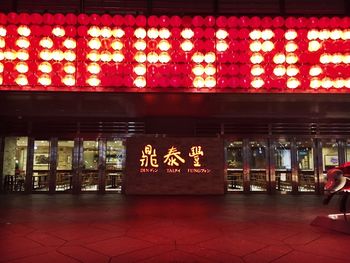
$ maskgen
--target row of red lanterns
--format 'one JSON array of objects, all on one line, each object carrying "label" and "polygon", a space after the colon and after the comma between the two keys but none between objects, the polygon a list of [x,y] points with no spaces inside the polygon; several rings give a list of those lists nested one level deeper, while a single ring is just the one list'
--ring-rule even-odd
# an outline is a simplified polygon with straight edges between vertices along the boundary
[{"label": "row of red lanterns", "polygon": [[39,25],[43,24],[50,25],[74,25],[78,24],[83,25],[124,26],[134,26],[143,27],[147,26],[154,27],[160,26],[161,27],[203,27],[247,27],[256,28],[260,27],[265,28],[278,28],[282,27],[293,28],[350,28],[350,17],[323,17],[319,18],[315,17],[280,17],[282,16],[272,17],[268,16],[264,17],[255,16],[251,17],[243,16],[239,17],[233,16],[228,17],[224,16],[208,16],[204,17],[200,16],[196,16],[192,17],[188,16],[152,16],[147,17],[143,15],[134,16],[132,15],[123,15],[95,14],[62,14],[61,13],[53,14],[47,13],[43,14],[35,13],[31,14],[25,13],[10,13],[6,14],[0,13],[0,24],[28,24]]}]

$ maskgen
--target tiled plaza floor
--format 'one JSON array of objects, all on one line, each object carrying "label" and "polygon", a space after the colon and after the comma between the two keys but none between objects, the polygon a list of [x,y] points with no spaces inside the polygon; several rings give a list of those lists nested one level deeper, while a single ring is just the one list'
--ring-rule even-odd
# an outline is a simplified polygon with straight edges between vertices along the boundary
[{"label": "tiled plaza floor", "polygon": [[106,195],[87,194],[78,196],[68,195],[41,195],[0,195],[0,262],[26,263],[33,262],[57,263],[64,262],[89,262],[93,263],[106,262],[118,263],[129,262],[171,262],[175,263],[188,262],[242,262],[251,263],[255,262],[298,263],[308,262],[319,263],[349,263],[350,236],[310,225],[311,221],[317,216],[337,212],[336,198],[330,206],[322,206],[322,197],[311,195],[278,195],[274,196],[264,195],[231,195],[207,197],[175,196],[132,197],[114,194]]}]

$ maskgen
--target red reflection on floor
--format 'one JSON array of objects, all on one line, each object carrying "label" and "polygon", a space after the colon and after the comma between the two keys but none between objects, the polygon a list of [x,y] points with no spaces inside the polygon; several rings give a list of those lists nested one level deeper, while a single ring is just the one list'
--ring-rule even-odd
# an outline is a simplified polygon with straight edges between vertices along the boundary
[{"label": "red reflection on floor", "polygon": [[30,196],[2,195],[0,201],[0,262],[117,262],[230,262],[261,263],[265,262],[290,263],[314,262],[341,263],[349,262],[348,253],[350,242],[349,236],[325,229],[310,226],[311,221],[317,216],[337,212],[336,204],[326,207],[322,206],[322,197],[309,195],[301,196],[234,195],[203,197],[179,196],[129,197],[118,195],[83,195],[79,196],[65,195],[34,195]]}]

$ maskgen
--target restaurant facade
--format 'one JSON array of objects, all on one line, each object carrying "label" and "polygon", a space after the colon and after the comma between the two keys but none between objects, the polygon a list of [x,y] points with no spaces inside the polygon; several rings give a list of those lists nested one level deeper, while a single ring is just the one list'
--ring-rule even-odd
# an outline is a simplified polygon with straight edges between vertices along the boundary
[{"label": "restaurant facade", "polygon": [[[262,1],[261,8],[244,9],[242,4],[240,13],[228,11],[230,6],[226,1],[204,1],[202,9],[181,9],[177,13],[172,9],[162,9],[153,1],[130,1],[134,6],[110,10],[89,6],[94,1],[79,1],[75,9],[64,10],[52,4],[50,9],[37,6],[31,10],[21,1],[15,1],[18,5],[4,6],[0,18],[0,159],[1,191],[5,193],[74,193],[173,194],[214,194],[237,193],[297,194],[301,193],[322,194],[326,170],[350,161],[350,19],[347,1],[334,1],[333,9],[313,10],[295,12],[297,7],[288,1]],[[143,11],[143,2],[148,4]]]}]

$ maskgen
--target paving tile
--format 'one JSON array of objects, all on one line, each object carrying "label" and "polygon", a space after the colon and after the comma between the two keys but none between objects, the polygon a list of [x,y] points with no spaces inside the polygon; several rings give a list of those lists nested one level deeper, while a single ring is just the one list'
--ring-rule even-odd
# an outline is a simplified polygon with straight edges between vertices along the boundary
[{"label": "paving tile", "polygon": [[135,239],[127,237],[119,237],[97,242],[95,243],[86,245],[86,247],[91,249],[102,254],[110,256],[116,256],[121,254],[139,250],[142,249],[153,246],[153,244],[149,242],[137,239]]},{"label": "paving tile", "polygon": [[72,258],[61,254],[56,252],[50,252],[44,254],[36,255],[23,258],[12,261],[10,262],[17,263],[49,263],[47,262],[54,263],[76,263],[80,262]]},{"label": "paving tile", "polygon": [[53,231],[52,229],[52,234],[64,240],[69,241],[88,238],[92,236],[97,236],[102,235],[108,233],[106,230],[98,229],[92,227],[91,228],[89,224],[84,224],[74,223],[72,224],[68,224],[57,226]]},{"label": "paving tile", "polygon": [[342,259],[344,260],[333,258],[334,257],[322,256],[316,255],[312,253],[308,253],[299,251],[294,251],[272,262],[277,263],[295,263],[293,262],[300,263],[308,262],[327,263],[347,263],[350,261],[347,259]]},{"label": "paving tile", "polygon": [[[45,254],[46,254],[53,249],[51,248],[39,246],[35,247],[29,247],[29,249],[17,249],[15,243],[10,250],[8,247],[7,247],[0,243],[0,252],[1,250],[0,262],[7,262],[18,259],[23,259],[31,256],[35,256]],[[24,242],[22,244],[18,243],[19,247],[23,246]]]},{"label": "paving tile", "polygon": [[314,231],[305,231],[303,232],[302,232],[287,238],[283,240],[284,242],[284,243],[292,245],[304,245],[316,240],[321,237],[321,234],[313,232]]},{"label": "paving tile", "polygon": [[273,246],[268,246],[248,255],[244,256],[244,261],[247,263],[256,263],[254,262],[265,263],[270,262],[284,255],[294,250],[288,246],[283,245],[277,246],[275,246],[271,245]]},{"label": "paving tile", "polygon": [[83,247],[81,246],[68,246],[70,247],[65,246],[58,249],[59,252],[65,255],[75,259],[81,262],[88,263],[100,263],[109,262],[110,257]]},{"label": "paving tile", "polygon": [[139,261],[148,259],[162,254],[171,252],[171,251],[175,250],[175,245],[157,245],[148,248],[142,249],[128,253],[117,256],[112,258],[111,263],[124,263],[139,262]]},{"label": "paving tile", "polygon": [[249,253],[251,253],[260,249],[266,246],[267,245],[256,242],[253,242],[249,240],[245,239],[241,236],[233,238],[223,237],[218,238],[199,243],[199,246],[206,248],[217,250],[217,251],[229,253],[238,256],[243,256]]},{"label": "paving tile", "polygon": [[132,229],[127,232],[126,236],[129,237],[133,238],[147,241],[153,244],[170,245],[174,244],[175,242],[175,240],[173,238],[169,237],[165,237],[151,233],[142,231],[137,229],[137,230]]},{"label": "paving tile", "polygon": [[42,245],[43,246],[53,247],[57,247],[63,245],[66,241],[56,237],[50,234],[44,232],[38,231],[36,231],[26,235],[26,239],[27,238],[36,242]]},{"label": "paving tile", "polygon": [[197,245],[176,245],[177,249],[182,251],[202,257],[210,260],[213,262],[223,262],[238,263],[242,263],[244,262],[242,258],[228,253],[222,252],[217,251],[209,248],[204,248]]},{"label": "paving tile", "polygon": [[300,251],[312,253],[317,255],[336,258],[345,260],[349,260],[348,254],[350,243],[350,236],[343,234],[327,234],[305,245],[293,245],[293,249],[294,248]]},{"label": "paving tile", "polygon": [[212,261],[204,258],[177,250],[176,250],[156,256],[149,259],[138,261],[141,263],[158,263],[162,262],[171,263],[180,263],[178,262],[185,263],[212,263]]},{"label": "paving tile", "polygon": [[63,195],[21,195],[1,196],[0,201],[0,262],[103,262],[124,263],[135,262],[172,262],[176,263],[193,262],[251,263],[280,262],[296,263],[311,262],[343,263],[348,262],[348,250],[350,242],[350,236],[309,225],[315,216],[327,213],[322,203],[322,197],[310,195],[304,196],[235,195],[194,197],[190,196],[175,197],[136,197],[116,195],[83,195],[77,196],[61,194]]}]

